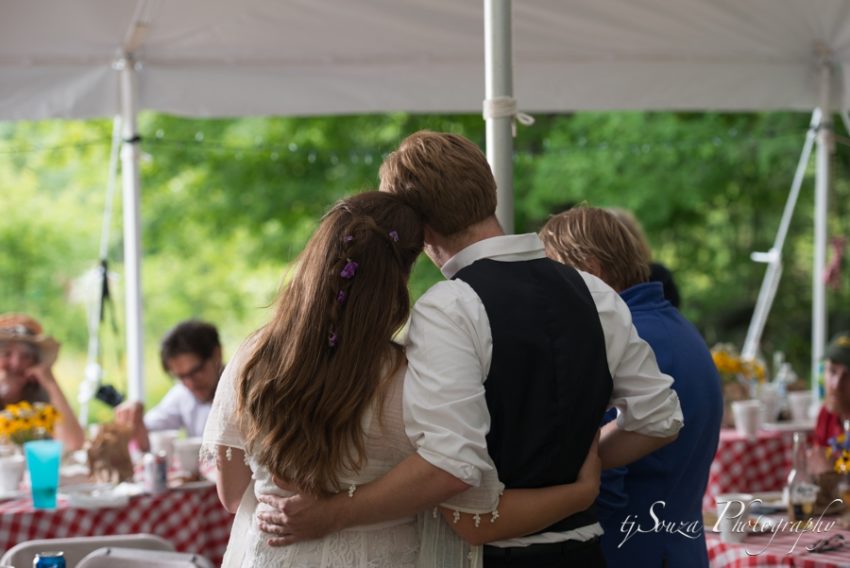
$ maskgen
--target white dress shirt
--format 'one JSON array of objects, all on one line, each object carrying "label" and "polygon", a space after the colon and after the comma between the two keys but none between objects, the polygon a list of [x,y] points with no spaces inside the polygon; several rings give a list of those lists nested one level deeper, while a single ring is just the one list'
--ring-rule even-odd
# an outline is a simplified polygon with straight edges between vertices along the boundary
[{"label": "white dress shirt", "polygon": [[[490,417],[485,398],[485,382],[489,373],[492,354],[492,336],[484,305],[472,288],[462,280],[449,280],[435,284],[414,306],[407,339],[409,367],[404,386],[404,412],[406,431],[423,459],[473,486],[479,485],[483,473],[495,468],[485,446],[490,426]],[[683,420],[677,395],[671,388],[672,378],[660,372],[651,348],[636,334],[628,307],[616,291],[592,275],[579,271],[595,302],[605,338],[606,353],[613,384],[610,404],[619,409],[618,426],[622,429],[659,437],[673,435],[681,428]],[[544,247],[536,234],[497,236],[480,241],[460,251],[442,267],[443,276],[450,279],[461,269],[481,259],[509,262],[545,258]],[[564,533],[545,533],[497,543],[506,546],[525,546],[534,542],[551,542],[570,539],[585,540],[603,533],[599,523]]]},{"label": "white dress shirt", "polygon": [[185,428],[188,437],[197,437],[202,436],[206,422],[210,412],[212,401],[204,403],[198,401],[188,388],[178,383],[171,388],[157,405],[145,414],[144,421],[146,428],[150,431],[155,431]]}]

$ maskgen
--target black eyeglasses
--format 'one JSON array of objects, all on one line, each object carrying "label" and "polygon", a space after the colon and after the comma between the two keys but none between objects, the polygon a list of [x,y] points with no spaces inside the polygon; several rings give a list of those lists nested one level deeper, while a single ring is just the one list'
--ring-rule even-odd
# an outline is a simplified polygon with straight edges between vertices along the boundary
[{"label": "black eyeglasses", "polygon": [[182,381],[185,381],[194,379],[210,360],[209,358],[202,360],[196,365],[186,372],[181,374],[172,373],[173,377]]}]

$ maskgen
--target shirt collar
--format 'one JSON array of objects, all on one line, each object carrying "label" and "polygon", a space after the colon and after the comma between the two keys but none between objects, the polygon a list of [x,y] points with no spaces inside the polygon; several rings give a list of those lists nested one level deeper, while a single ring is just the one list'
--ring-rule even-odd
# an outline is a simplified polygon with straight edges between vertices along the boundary
[{"label": "shirt collar", "polygon": [[505,262],[531,260],[545,257],[545,253],[543,243],[536,234],[532,233],[517,235],[507,235],[492,237],[478,241],[461,250],[446,262],[440,270],[446,279],[452,279],[457,272],[481,259],[489,259]]}]

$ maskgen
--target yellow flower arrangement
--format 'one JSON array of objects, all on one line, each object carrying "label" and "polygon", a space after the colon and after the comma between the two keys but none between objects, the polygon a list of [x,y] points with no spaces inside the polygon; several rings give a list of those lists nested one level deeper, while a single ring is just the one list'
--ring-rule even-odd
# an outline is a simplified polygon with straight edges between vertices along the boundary
[{"label": "yellow flower arrangement", "polygon": [[850,440],[846,432],[836,437],[830,438],[826,450],[827,459],[833,460],[834,471],[839,474],[850,474]]},{"label": "yellow flower arrangement", "polygon": [[726,382],[736,379],[742,382],[752,383],[755,379],[758,383],[764,383],[766,379],[766,370],[764,365],[760,360],[754,359],[745,359],[740,356],[735,348],[730,344],[717,344],[711,351],[712,359],[725,383]]},{"label": "yellow flower arrangement", "polygon": [[19,403],[7,405],[0,413],[0,438],[7,440],[19,445],[31,440],[43,439],[52,437],[55,425],[60,416],[57,410],[52,406],[43,402],[29,403],[24,401]]}]

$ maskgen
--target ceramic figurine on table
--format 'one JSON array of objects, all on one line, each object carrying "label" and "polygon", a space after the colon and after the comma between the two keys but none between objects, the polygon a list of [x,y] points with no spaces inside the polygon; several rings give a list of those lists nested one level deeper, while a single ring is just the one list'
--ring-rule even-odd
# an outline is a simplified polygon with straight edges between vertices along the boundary
[{"label": "ceramic figurine on table", "polygon": [[134,472],[133,465],[128,448],[128,444],[132,434],[131,429],[121,424],[109,423],[100,426],[96,435],[87,448],[87,460],[91,475],[98,481],[112,483],[118,483],[133,479]]}]

